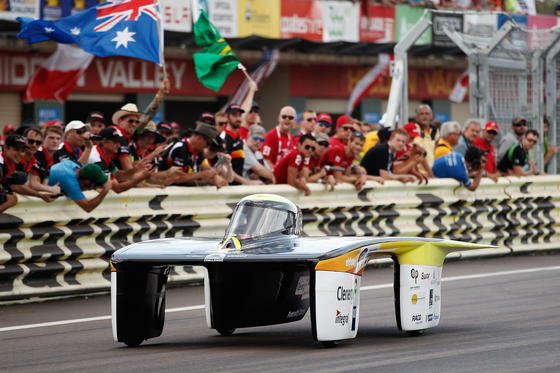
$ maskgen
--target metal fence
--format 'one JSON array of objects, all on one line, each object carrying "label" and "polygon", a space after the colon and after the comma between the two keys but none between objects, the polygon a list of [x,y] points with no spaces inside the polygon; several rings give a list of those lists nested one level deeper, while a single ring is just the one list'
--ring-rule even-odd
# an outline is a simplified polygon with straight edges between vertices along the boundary
[{"label": "metal fence", "polygon": [[[477,28],[466,31],[456,29],[452,23],[439,25],[449,39],[466,54],[469,64],[469,94],[470,116],[499,122],[502,136],[511,130],[511,120],[517,116],[524,116],[542,136],[544,116],[548,117],[550,122],[549,143],[559,144],[560,130],[558,124],[560,120],[559,94],[560,84],[560,29],[556,27],[544,30],[533,30],[509,20],[504,23],[496,33],[491,29]],[[431,27],[434,14],[454,12],[431,11],[426,13],[410,31],[396,44],[392,86],[387,111],[390,126],[398,122],[397,118],[408,118],[407,52],[427,28]],[[539,167],[543,168],[543,143],[540,142],[533,153]],[[558,174],[558,156],[550,162],[549,172]]]}]

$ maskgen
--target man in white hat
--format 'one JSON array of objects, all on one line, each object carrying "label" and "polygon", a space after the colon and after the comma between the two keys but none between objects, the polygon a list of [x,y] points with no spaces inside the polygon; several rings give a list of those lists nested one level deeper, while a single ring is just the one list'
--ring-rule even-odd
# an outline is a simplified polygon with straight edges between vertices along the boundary
[{"label": "man in white hat", "polygon": [[78,120],[73,120],[67,124],[64,130],[64,139],[63,146],[54,153],[54,163],[58,163],[65,159],[69,159],[82,165],[87,165],[93,144],[90,140],[90,133],[86,124]]}]

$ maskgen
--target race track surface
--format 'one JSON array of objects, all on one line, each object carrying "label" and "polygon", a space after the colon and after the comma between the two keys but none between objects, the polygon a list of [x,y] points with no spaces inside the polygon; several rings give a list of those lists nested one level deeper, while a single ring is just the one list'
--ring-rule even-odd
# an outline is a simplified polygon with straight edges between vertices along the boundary
[{"label": "race track surface", "polygon": [[[223,337],[206,327],[203,305],[203,287],[172,288],[168,294],[166,323],[162,336],[145,342],[138,348],[128,348],[112,340],[109,296],[105,295],[18,305],[0,306],[0,357],[4,372],[212,372],[216,371],[239,372],[400,372],[560,372],[560,255],[510,257],[446,263],[443,270],[442,299],[442,318],[439,326],[418,337],[410,337],[397,330],[393,307],[392,268],[368,268],[362,281],[360,326],[357,339],[346,341],[334,348],[324,348],[312,339],[309,315],[297,323],[237,330],[233,336]],[[43,324],[60,320],[60,325]]]}]

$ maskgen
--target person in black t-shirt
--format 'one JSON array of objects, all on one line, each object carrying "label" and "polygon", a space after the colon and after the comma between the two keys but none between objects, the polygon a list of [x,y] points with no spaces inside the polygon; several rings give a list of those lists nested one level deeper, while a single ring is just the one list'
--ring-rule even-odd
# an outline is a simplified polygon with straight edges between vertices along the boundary
[{"label": "person in black t-shirt", "polygon": [[528,129],[521,138],[520,142],[510,147],[499,162],[497,167],[503,176],[517,176],[538,175],[535,163],[529,160],[529,152],[537,142],[540,134],[534,129]]}]

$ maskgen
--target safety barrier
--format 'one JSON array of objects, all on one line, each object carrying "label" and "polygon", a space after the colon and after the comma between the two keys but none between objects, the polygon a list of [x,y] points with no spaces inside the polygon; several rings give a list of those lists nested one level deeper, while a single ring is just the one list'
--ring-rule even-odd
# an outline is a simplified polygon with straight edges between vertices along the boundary
[{"label": "safety barrier", "polygon": [[[264,192],[281,194],[302,207],[305,235],[410,236],[438,237],[495,244],[500,248],[455,254],[459,256],[491,254],[495,255],[546,249],[558,249],[559,206],[560,200],[560,176],[542,176],[530,178],[502,178],[496,183],[484,179],[476,192],[469,192],[452,180],[432,180],[426,185],[387,182],[384,186],[371,182],[359,193],[350,185],[339,185],[334,192],[328,192],[322,184],[311,185],[313,196],[306,197],[287,185],[226,187],[218,190],[212,187],[151,189],[134,189],[120,195],[110,194],[100,206],[91,213],[85,212],[65,197],[49,204],[34,198],[20,197],[20,202],[0,216],[0,300],[8,300],[108,290],[109,284],[108,258],[115,250],[133,242],[156,238],[200,236],[221,237],[229,221],[229,217],[237,201],[248,194]],[[203,274],[195,267],[174,268],[171,281],[201,280]]]}]

